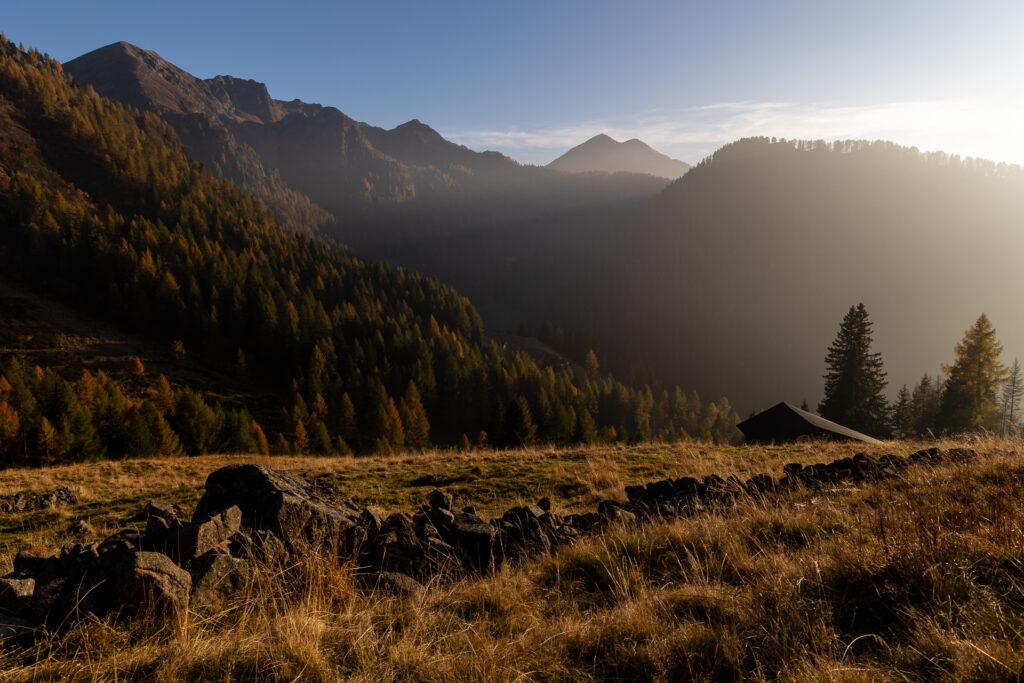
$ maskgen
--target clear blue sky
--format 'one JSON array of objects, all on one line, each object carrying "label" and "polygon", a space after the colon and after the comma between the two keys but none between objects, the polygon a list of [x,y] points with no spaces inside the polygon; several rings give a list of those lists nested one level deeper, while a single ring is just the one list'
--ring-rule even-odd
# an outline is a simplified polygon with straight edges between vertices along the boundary
[{"label": "clear blue sky", "polygon": [[883,138],[927,148],[1024,164],[1024,12],[1022,2],[767,1],[643,2],[576,1],[458,2],[196,2],[12,0],[0,6],[0,27],[9,39],[35,47],[63,61],[121,39],[151,50],[199,77],[227,74],[265,81],[274,97],[330,104],[358,119],[388,128],[415,117],[474,149],[497,149],[525,162],[544,163],[593,134],[604,131],[619,139],[637,136],[665,152],[693,163],[730,139],[756,134],[809,138]]}]

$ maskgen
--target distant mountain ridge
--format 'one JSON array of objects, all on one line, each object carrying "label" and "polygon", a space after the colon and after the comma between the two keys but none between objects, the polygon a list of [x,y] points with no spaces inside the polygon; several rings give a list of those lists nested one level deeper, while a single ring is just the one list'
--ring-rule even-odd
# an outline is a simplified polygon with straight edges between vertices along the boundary
[{"label": "distant mountain ridge", "polygon": [[953,347],[968,325],[984,311],[995,324],[1007,363],[1024,351],[1024,326],[1014,294],[1024,288],[1019,256],[1024,250],[1024,169],[919,150],[884,142],[848,141],[830,143],[754,138],[725,145],[649,202],[555,216],[473,238],[437,242],[429,250],[416,243],[393,260],[449,282],[479,305],[488,324],[539,326],[547,320],[567,329],[585,332],[603,365],[624,376],[623,364],[635,364],[660,380],[695,387],[703,396],[726,394],[742,414],[785,400],[815,404],[820,396],[825,353],[844,311],[861,301],[868,307],[874,326],[874,339],[889,374],[889,395],[952,360]]},{"label": "distant mountain ridge", "polygon": [[[663,179],[623,174],[600,179],[568,176],[543,167],[524,166],[498,152],[477,152],[447,140],[416,118],[389,131],[355,120],[333,107],[272,99],[264,83],[225,76],[201,80],[149,51],[122,41],[91,52],[62,65],[80,83],[90,85],[100,94],[161,116],[176,129],[189,155],[269,204],[283,224],[312,222],[319,226],[344,225],[334,235],[350,243],[375,244],[426,230],[477,229],[510,220],[574,208],[653,196],[666,185]],[[290,221],[280,211],[304,199],[308,206]]]},{"label": "distant mountain ridge", "polygon": [[679,178],[691,169],[690,165],[658,152],[642,141],[634,138],[621,143],[605,134],[600,134],[575,147],[548,164],[549,168],[575,173],[586,172],[622,172],[647,174],[672,180]]}]

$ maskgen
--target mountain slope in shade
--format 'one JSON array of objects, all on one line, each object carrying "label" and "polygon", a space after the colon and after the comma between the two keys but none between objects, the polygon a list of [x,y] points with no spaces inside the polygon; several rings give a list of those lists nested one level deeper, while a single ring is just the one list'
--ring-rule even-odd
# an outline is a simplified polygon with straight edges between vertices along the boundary
[{"label": "mountain slope in shade", "polygon": [[658,152],[645,143],[637,139],[632,139],[621,143],[604,134],[600,134],[571,149],[547,165],[550,168],[573,173],[588,172],[622,172],[647,174],[674,180],[685,174],[692,167],[685,163]]},{"label": "mountain slope in shade", "polygon": [[100,94],[160,115],[174,127],[189,154],[220,175],[261,198],[280,214],[281,197],[299,196],[332,213],[339,227],[333,234],[372,257],[380,257],[379,246],[436,232],[489,229],[493,226],[576,208],[652,196],[665,186],[663,178],[618,174],[605,177],[570,176],[544,167],[524,166],[497,152],[477,152],[449,141],[416,119],[388,131],[353,119],[334,107],[272,99],[263,83],[224,76],[201,80],[168,62],[155,53],[121,41],[66,62],[64,67],[79,83],[91,85]]},{"label": "mountain slope in shade", "polygon": [[513,227],[474,239],[450,240],[408,251],[395,259],[447,280],[477,303],[489,325],[550,322],[589,334],[602,365],[623,376],[618,360],[646,368],[663,381],[694,387],[704,396],[728,395],[742,414],[785,400],[815,404],[821,395],[825,353],[847,308],[863,301],[874,324],[874,341],[888,372],[890,398],[905,383],[911,385],[953,359],[953,347],[983,311],[991,319],[1004,346],[1004,363],[1024,353],[1024,325],[1017,295],[1024,287],[1020,256],[1024,251],[1024,172],[1020,168],[918,150],[882,142],[849,141],[830,144],[747,139],[725,146],[674,183],[655,199],[609,209],[580,212]]}]

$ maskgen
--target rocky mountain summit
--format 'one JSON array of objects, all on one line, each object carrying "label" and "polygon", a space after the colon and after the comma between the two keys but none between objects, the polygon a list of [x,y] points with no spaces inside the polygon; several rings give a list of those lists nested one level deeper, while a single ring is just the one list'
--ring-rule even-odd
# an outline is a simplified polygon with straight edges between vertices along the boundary
[{"label": "rocky mountain summit", "polygon": [[[661,178],[622,175],[594,180],[568,177],[547,168],[523,165],[497,152],[477,152],[448,140],[416,118],[389,130],[355,120],[334,107],[272,98],[264,83],[227,76],[199,79],[151,51],[120,41],[66,62],[63,67],[79,84],[92,86],[99,94],[162,117],[174,127],[190,156],[264,201],[289,228],[321,227],[343,219],[350,230],[342,238],[359,241],[357,226],[371,223],[374,229],[409,222],[418,233],[442,225],[473,226],[569,208],[651,196],[666,185]],[[386,208],[412,204],[407,213]]]}]

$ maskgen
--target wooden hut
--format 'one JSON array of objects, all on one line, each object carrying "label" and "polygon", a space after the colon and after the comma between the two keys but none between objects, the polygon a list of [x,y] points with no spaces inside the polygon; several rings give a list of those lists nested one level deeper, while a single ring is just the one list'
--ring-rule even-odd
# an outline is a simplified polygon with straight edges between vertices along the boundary
[{"label": "wooden hut", "polygon": [[786,402],[782,402],[751,417],[738,425],[748,442],[759,443],[781,443],[790,442],[802,437],[817,437],[841,440],[854,440],[872,443],[880,443],[877,439],[838,424],[813,413],[798,408]]}]

